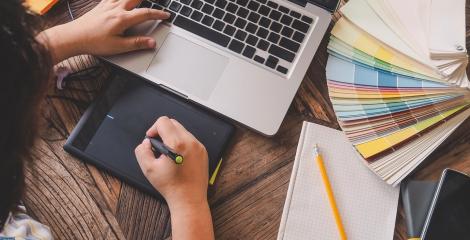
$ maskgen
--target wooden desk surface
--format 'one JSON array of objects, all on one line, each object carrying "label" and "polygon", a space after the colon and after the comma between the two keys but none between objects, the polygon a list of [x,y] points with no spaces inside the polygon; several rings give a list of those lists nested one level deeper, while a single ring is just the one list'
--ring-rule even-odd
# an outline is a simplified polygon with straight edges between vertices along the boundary
[{"label": "wooden desk surface", "polygon": [[[34,156],[35,160],[27,170],[25,202],[32,215],[42,222],[50,226],[56,239],[170,239],[171,230],[168,207],[113,177],[63,152],[62,145],[86,108],[106,81],[107,68],[100,68],[93,77],[89,75],[72,83],[73,87],[83,90],[60,90],[51,89],[48,95],[43,116],[45,120],[42,133],[36,145]],[[266,138],[239,126],[232,145],[226,154],[222,168],[214,189],[211,189],[210,203],[217,239],[272,239],[276,238],[302,121],[310,121],[334,128],[339,128],[328,98],[325,77],[327,34],[323,40],[278,134],[271,138]],[[470,174],[470,120],[467,120],[436,152],[432,154],[424,167],[412,177],[418,179],[437,179],[444,167],[452,167]],[[51,25],[71,20],[64,0],[45,17]],[[79,16],[96,5],[97,0],[70,0],[74,15]],[[406,239],[402,207],[400,206],[394,239]],[[81,66],[93,65],[97,61],[87,57],[81,57],[69,61],[69,64]]]}]

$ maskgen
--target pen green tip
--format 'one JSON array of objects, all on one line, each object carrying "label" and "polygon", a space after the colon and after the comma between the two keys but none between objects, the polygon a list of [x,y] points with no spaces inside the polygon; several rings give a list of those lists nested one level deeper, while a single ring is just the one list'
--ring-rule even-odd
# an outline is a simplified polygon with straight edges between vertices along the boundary
[{"label": "pen green tip", "polygon": [[183,163],[183,157],[181,156],[177,156],[175,160],[176,163],[179,164]]}]

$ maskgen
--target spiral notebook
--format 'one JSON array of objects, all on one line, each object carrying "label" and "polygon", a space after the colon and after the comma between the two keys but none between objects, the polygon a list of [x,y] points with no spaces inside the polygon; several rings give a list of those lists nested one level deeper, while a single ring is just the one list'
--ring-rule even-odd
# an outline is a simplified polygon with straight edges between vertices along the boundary
[{"label": "spiral notebook", "polygon": [[308,122],[304,122],[301,133],[280,226],[277,240],[304,240],[308,239],[323,240],[331,240],[340,239],[338,230],[328,200],[327,194],[321,178],[320,172],[315,163],[313,152],[314,145],[317,144],[322,155],[327,172],[346,233],[348,239],[353,240],[392,240],[394,231],[399,195],[399,188],[390,186],[380,179],[372,172],[367,167],[352,147],[345,135],[339,131]]}]

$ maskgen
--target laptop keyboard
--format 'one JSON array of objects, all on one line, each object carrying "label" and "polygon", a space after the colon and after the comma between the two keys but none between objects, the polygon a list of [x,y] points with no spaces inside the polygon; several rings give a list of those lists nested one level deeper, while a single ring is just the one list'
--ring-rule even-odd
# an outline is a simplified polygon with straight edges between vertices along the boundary
[{"label": "laptop keyboard", "polygon": [[248,59],[285,75],[291,66],[310,27],[313,23],[313,19],[269,0],[158,0],[154,1],[144,0],[139,7],[153,8],[170,12],[172,16],[166,21],[208,40]]}]

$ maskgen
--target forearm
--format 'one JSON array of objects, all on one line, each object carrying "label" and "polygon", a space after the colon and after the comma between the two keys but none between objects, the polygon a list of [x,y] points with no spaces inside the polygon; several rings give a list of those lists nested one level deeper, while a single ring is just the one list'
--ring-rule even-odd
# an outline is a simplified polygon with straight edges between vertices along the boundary
[{"label": "forearm", "polygon": [[209,240],[214,239],[212,220],[209,207],[207,202],[199,204],[173,204],[169,203],[171,217],[172,233],[172,239],[177,240]]},{"label": "forearm", "polygon": [[74,27],[72,22],[69,23],[55,26],[46,30],[42,32],[37,36],[37,40],[41,43],[47,47],[51,54],[54,65],[70,57],[85,53],[84,52],[82,47],[82,43],[80,43],[77,36],[70,30],[75,28]]}]

